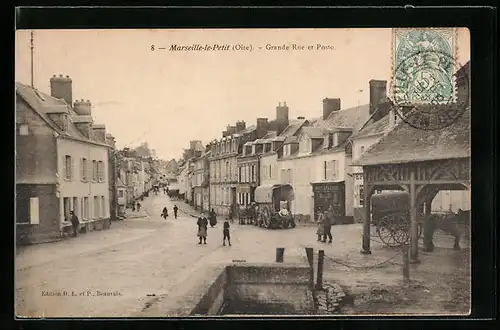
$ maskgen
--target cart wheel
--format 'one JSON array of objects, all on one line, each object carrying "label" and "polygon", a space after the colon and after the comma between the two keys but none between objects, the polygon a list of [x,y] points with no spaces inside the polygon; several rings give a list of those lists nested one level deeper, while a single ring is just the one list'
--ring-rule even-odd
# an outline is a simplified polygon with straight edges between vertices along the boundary
[{"label": "cart wheel", "polygon": [[388,215],[379,220],[376,229],[377,234],[381,240],[386,246],[393,247],[399,246],[399,243],[395,239],[394,234],[396,231],[395,221],[396,215]]}]

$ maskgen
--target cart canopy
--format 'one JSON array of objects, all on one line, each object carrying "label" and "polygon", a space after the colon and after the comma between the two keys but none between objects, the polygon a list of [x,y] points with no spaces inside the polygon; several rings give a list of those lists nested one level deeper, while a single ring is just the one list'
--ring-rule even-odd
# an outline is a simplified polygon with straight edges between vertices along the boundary
[{"label": "cart canopy", "polygon": [[377,194],[372,195],[371,200],[372,210],[375,212],[405,211],[410,210],[410,205],[409,194],[404,191],[395,191],[391,192],[384,192]]},{"label": "cart canopy", "polygon": [[295,199],[293,188],[290,184],[276,184],[274,185],[266,185],[258,186],[255,190],[254,200],[258,203],[269,203],[273,202],[273,197],[281,201],[291,201]]}]

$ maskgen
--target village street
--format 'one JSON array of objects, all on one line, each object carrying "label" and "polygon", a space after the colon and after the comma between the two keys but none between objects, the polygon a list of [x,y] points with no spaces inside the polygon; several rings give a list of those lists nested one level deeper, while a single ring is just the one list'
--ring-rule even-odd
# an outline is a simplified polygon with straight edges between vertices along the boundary
[{"label": "village street", "polygon": [[[285,247],[285,262],[306,262],[304,246],[325,250],[325,280],[335,280],[346,286],[360,289],[378,285],[397,285],[401,277],[401,258],[395,251],[381,247],[380,243],[372,242],[372,255],[360,255],[361,225],[335,226],[333,231],[335,238],[333,244],[316,243],[315,227],[302,227],[286,230],[269,230],[251,226],[232,225],[232,246],[222,246],[222,219],[218,219],[217,228],[209,228],[207,245],[197,245],[196,219],[180,211],[179,218],[174,221],[172,210],[165,221],[160,216],[161,209],[166,205],[171,211],[174,203],[163,195],[145,198],[143,205],[148,217],[114,222],[110,230],[95,231],[59,242],[18,248],[16,260],[16,315],[28,317],[53,317],[140,316],[144,307],[158,296],[165,296],[183,286],[190,286],[187,276],[199,271],[203,281],[203,266],[212,263],[228,263],[234,260],[245,260],[249,262],[274,262],[276,247]],[[444,273],[467,269],[467,265],[455,262],[450,249],[438,249],[435,254],[426,256],[414,276],[427,273],[429,277],[438,280]],[[333,262],[334,259],[358,267],[375,265],[391,258],[385,268],[371,271],[355,269]],[[452,246],[447,238],[437,239],[437,246]],[[51,295],[65,292],[68,296],[57,296]],[[179,204],[181,210],[186,210],[188,206]],[[429,310],[436,312],[436,306],[429,306]],[[109,294],[100,296],[99,292]],[[451,297],[441,297],[445,300]]]}]

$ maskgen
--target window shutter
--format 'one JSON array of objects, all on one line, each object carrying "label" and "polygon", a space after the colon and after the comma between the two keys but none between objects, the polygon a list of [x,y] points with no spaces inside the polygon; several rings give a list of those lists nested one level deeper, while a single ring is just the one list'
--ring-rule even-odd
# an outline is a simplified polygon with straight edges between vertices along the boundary
[{"label": "window shutter", "polygon": [[327,161],[324,161],[324,180],[327,180]]},{"label": "window shutter", "polygon": [[72,179],[73,179],[75,171],[75,163],[74,158],[70,156],[70,162],[71,166],[70,169],[70,173],[69,178]]}]

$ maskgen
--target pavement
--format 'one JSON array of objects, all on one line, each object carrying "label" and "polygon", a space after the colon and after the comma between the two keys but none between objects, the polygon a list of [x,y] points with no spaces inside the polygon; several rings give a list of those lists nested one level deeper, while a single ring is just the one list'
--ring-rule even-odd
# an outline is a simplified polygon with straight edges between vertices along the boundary
[{"label": "pavement", "polygon": [[[285,262],[306,262],[304,247],[313,247],[316,253],[320,248],[326,252],[324,281],[336,281],[357,295],[376,285],[398,285],[401,278],[401,253],[384,247],[380,243],[372,241],[372,255],[360,255],[362,229],[360,224],[334,226],[332,230],[335,239],[331,245],[316,241],[315,228],[300,227],[286,230],[270,230],[248,225],[238,225],[236,220],[231,226],[232,247],[222,245],[222,218],[214,228],[208,228],[207,245],[198,245],[196,212],[180,201],[171,201],[164,195],[147,197],[141,204],[147,216],[114,222],[109,230],[93,231],[75,238],[53,243],[19,248],[16,254],[16,316],[23,317],[112,317],[140,316],[144,309],[157,301],[157,297],[166,297],[192,285],[192,273],[199,273],[199,280],[203,280],[204,265],[242,260],[259,263],[274,261],[277,247],[285,247]],[[456,256],[461,252],[451,251],[452,241],[447,237],[438,235],[435,240],[436,252],[429,254],[421,254],[422,264],[412,265],[411,276],[416,280],[428,273],[436,280],[449,274],[468,270],[468,266]],[[169,208],[169,217],[165,220],[159,216],[164,206]],[[172,209],[175,203],[180,209],[178,220],[174,218]],[[164,316],[160,308],[159,314],[150,316]]]}]

